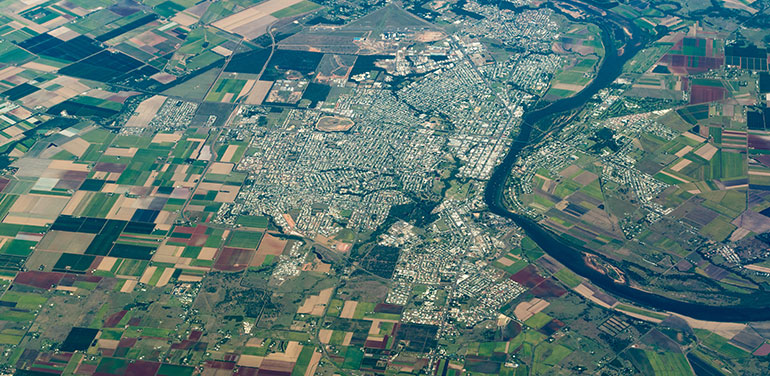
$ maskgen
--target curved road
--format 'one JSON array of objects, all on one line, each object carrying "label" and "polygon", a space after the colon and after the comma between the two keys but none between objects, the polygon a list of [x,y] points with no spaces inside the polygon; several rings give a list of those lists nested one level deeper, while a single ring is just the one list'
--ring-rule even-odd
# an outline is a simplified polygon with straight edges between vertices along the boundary
[{"label": "curved road", "polygon": [[[590,22],[597,24],[602,30],[602,41],[605,47],[605,57],[601,63],[595,79],[578,94],[552,103],[545,107],[527,112],[523,117],[521,129],[504,160],[495,169],[485,190],[485,201],[490,211],[498,215],[512,219],[518,225],[547,253],[577,274],[588,279],[597,286],[610,293],[643,306],[677,313],[697,319],[713,321],[730,322],[765,321],[770,320],[770,298],[766,307],[741,305],[731,306],[720,306],[686,302],[670,298],[617,283],[605,275],[587,266],[581,253],[589,251],[568,245],[558,236],[527,217],[512,212],[505,206],[503,198],[506,184],[514,163],[522,150],[530,143],[533,130],[538,122],[548,117],[582,107],[595,93],[611,84],[622,72],[623,64],[644,47],[645,43],[640,31],[633,25],[611,14],[599,15],[589,8],[583,8],[584,12],[592,15]],[[613,47],[613,35],[617,35],[622,26],[631,31],[632,35],[624,47],[619,50]],[[576,7],[583,4],[569,2]]]}]

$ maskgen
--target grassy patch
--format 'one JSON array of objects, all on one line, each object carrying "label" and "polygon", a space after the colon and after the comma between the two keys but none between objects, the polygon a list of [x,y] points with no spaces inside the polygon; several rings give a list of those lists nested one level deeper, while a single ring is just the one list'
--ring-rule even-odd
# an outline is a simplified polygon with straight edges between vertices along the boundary
[{"label": "grassy patch", "polygon": [[669,375],[673,376],[686,375],[693,375],[693,373],[688,362],[683,354],[679,353],[665,352],[659,352],[648,350],[643,352],[649,361],[655,375]]},{"label": "grassy patch", "polygon": [[238,231],[234,231],[231,235],[226,244],[231,247],[253,249],[257,248],[264,233],[258,232]]},{"label": "grassy patch", "polygon": [[558,97],[565,98],[570,96],[574,94],[576,92],[569,90],[556,88],[552,88],[548,90],[548,94],[551,95]]},{"label": "grassy patch", "polygon": [[535,329],[539,329],[549,323],[553,319],[545,313],[539,312],[534,315],[523,323]]},{"label": "grassy patch", "polygon": [[652,318],[662,320],[669,316],[667,315],[650,311],[645,310],[635,307],[622,304],[618,304],[615,308],[621,311],[632,313]]},{"label": "grassy patch", "polygon": [[553,343],[543,343],[535,348],[533,363],[533,370],[535,374],[544,374],[548,372],[550,368],[551,368],[560,362],[572,352],[571,349],[562,345]]},{"label": "grassy patch", "polygon": [[338,317],[344,305],[344,301],[343,301],[339,299],[332,299],[330,303],[329,304],[327,311],[327,316]]},{"label": "grassy patch", "polygon": [[246,227],[259,228],[267,228],[269,222],[267,217],[263,216],[243,215],[236,220],[236,224],[241,225]]},{"label": "grassy patch", "polygon": [[731,232],[737,228],[727,220],[720,216],[713,220],[708,224],[701,229],[701,232],[709,236],[713,239],[717,241],[721,241],[725,239]]},{"label": "grassy patch", "polygon": [[206,97],[205,101],[222,102],[233,102],[237,99],[238,95],[246,84],[247,80],[223,78],[216,83]]},{"label": "grassy patch", "polygon": [[560,281],[571,288],[575,288],[582,282],[581,278],[567,268],[563,268],[553,275]]},{"label": "grassy patch", "polygon": [[359,369],[364,356],[364,352],[357,348],[353,347],[348,347],[346,352],[344,361],[341,368],[350,369]]}]

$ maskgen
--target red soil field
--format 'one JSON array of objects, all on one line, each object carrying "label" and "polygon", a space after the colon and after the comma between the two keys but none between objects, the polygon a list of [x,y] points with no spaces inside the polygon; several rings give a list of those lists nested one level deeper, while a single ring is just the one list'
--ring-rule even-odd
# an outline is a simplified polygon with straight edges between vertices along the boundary
[{"label": "red soil field", "polygon": [[214,360],[209,360],[205,362],[205,367],[217,369],[234,369],[235,367],[235,363],[231,362],[220,361]]},{"label": "red soil field", "polygon": [[125,371],[124,375],[136,376],[154,375],[160,367],[160,363],[153,362],[141,360],[137,360],[127,366],[126,373]]},{"label": "red soil field", "polygon": [[754,134],[748,134],[748,146],[753,149],[770,150],[770,136],[765,136]]},{"label": "red soil field", "polygon": [[119,341],[118,347],[126,348],[130,348],[134,346],[137,342],[137,338],[124,338]]},{"label": "red soil field", "polygon": [[95,165],[94,170],[95,171],[114,172],[122,172],[125,170],[126,166],[125,164],[111,163],[100,162]]},{"label": "red soil field", "polygon": [[237,271],[244,270],[248,265],[251,259],[256,252],[255,250],[237,248],[225,247],[220,251],[214,266],[215,269],[225,271]]},{"label": "red soil field", "polygon": [[387,343],[389,336],[386,335],[382,340],[378,341],[372,340],[368,340],[366,341],[364,346],[368,348],[385,349],[387,345]]},{"label": "red soil field", "polygon": [[383,303],[379,303],[374,307],[374,312],[380,313],[401,314],[403,310],[403,306],[399,305],[389,304]]},{"label": "red soil field", "polygon": [[721,87],[706,86],[696,85],[692,85],[690,99],[690,104],[694,104],[711,102],[720,100],[724,99],[727,90]]},{"label": "red soil field", "polygon": [[257,376],[259,371],[257,368],[241,366],[233,375],[236,376]]},{"label": "red soil field", "polygon": [[530,292],[536,296],[542,298],[562,297],[567,291],[561,287],[551,279],[547,279],[530,290]]},{"label": "red soil field", "polygon": [[14,282],[15,283],[31,286],[47,290],[60,283],[60,282],[65,275],[64,273],[47,272],[35,271],[28,271],[26,272],[21,272],[15,277]]},{"label": "red soil field", "polygon": [[529,265],[509,278],[525,286],[530,288],[534,287],[543,282],[546,279],[537,274],[536,270],[533,266]]},{"label": "red soil field", "polygon": [[115,313],[107,317],[104,321],[103,327],[106,328],[112,328],[116,326],[125,315],[128,311],[124,310]]}]

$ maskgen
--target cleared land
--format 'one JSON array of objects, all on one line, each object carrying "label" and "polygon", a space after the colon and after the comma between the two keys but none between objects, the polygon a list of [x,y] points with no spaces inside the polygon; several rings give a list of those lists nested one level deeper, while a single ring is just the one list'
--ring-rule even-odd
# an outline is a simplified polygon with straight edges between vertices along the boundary
[{"label": "cleared land", "polygon": [[254,39],[264,34],[270,24],[278,19],[277,17],[270,15],[299,3],[303,2],[303,0],[269,0],[265,2],[214,22],[212,25],[228,32],[240,35],[249,40]]},{"label": "cleared land", "polygon": [[147,127],[165,101],[167,97],[159,95],[156,95],[144,101],[139,105],[134,113],[128,120],[125,125],[127,127]]},{"label": "cleared land", "polygon": [[355,123],[350,119],[337,116],[325,116],[320,118],[316,126],[318,130],[326,132],[339,132],[346,131],[352,128]]}]

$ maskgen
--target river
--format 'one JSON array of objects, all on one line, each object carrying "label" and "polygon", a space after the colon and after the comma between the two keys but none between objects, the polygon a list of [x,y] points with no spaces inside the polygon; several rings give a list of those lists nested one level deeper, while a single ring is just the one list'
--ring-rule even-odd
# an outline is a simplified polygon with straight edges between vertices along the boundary
[{"label": "river", "polygon": [[[490,211],[498,215],[512,219],[532,239],[549,255],[577,274],[589,280],[595,285],[612,294],[641,306],[677,313],[697,319],[710,321],[731,322],[766,321],[770,320],[770,306],[718,306],[681,301],[614,282],[611,278],[587,266],[581,254],[586,251],[567,244],[560,237],[529,218],[509,211],[503,200],[506,182],[518,155],[530,143],[534,125],[545,118],[582,107],[595,94],[612,83],[622,72],[623,64],[631,58],[645,46],[646,40],[641,31],[632,24],[612,13],[602,16],[582,4],[569,2],[590,15],[590,21],[601,28],[605,54],[594,80],[580,92],[571,97],[559,100],[539,109],[530,110],[524,114],[520,131],[504,159],[495,169],[486,187],[484,199]],[[614,47],[612,35],[617,35],[621,26],[631,31],[631,36],[621,50]]]}]

